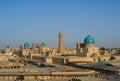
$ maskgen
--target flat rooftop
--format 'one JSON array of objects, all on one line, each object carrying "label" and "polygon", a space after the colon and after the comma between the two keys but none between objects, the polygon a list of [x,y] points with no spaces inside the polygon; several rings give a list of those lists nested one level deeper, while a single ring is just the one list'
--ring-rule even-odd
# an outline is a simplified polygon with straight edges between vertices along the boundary
[{"label": "flat rooftop", "polygon": [[120,72],[120,67],[114,66],[105,65],[107,66],[102,65],[104,66],[100,65],[102,66],[95,64],[73,64],[76,66],[80,67],[84,67],[92,69],[99,69],[107,71]]},{"label": "flat rooftop", "polygon": [[[63,65],[54,64],[55,67],[37,67],[36,65],[32,65],[30,64],[26,66],[24,66],[21,68],[7,68],[9,69],[6,68],[0,69],[0,75],[71,75],[75,74],[80,75],[87,75],[91,74],[89,75],[98,74],[98,72],[93,71],[95,70],[91,70],[85,69],[87,70],[83,69],[80,69],[69,66]],[[82,74],[82,73],[86,73],[87,74]],[[65,73],[67,74],[64,74]]]}]

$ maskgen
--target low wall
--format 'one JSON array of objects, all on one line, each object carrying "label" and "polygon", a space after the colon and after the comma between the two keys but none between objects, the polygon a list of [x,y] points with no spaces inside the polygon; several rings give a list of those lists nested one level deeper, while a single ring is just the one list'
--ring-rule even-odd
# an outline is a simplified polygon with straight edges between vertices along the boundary
[{"label": "low wall", "polygon": [[51,74],[56,75],[87,75],[96,74],[96,73],[93,69],[92,71],[80,72],[51,72]]},{"label": "low wall", "polygon": [[71,62],[69,63],[74,62],[94,62],[94,58],[90,57],[91,58],[85,57],[72,57],[68,59],[68,62]]}]

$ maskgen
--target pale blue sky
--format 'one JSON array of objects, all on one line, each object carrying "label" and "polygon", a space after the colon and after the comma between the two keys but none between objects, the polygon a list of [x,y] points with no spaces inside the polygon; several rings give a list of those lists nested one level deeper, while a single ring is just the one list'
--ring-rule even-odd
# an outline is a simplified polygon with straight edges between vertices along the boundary
[{"label": "pale blue sky", "polygon": [[58,45],[58,32],[63,32],[64,36],[64,43],[65,47],[74,48],[77,42],[83,42],[85,37],[90,34],[91,35],[95,38],[97,47],[98,46],[99,47],[105,46],[103,47],[120,47],[120,0],[0,0],[0,48],[4,48],[7,44],[13,47],[18,47],[26,42],[33,43],[45,42],[48,46],[53,46],[57,47]]}]

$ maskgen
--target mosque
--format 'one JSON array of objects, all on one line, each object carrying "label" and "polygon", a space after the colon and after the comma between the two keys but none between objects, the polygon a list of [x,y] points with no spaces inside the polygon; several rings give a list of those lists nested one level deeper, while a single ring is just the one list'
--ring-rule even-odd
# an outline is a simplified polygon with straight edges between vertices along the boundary
[{"label": "mosque", "polygon": [[84,43],[78,43],[77,42],[76,49],[78,56],[85,57],[94,57],[95,62],[96,61],[100,61],[101,59],[100,55],[99,50],[96,46],[95,48],[95,39],[90,35],[89,35],[84,39]]}]

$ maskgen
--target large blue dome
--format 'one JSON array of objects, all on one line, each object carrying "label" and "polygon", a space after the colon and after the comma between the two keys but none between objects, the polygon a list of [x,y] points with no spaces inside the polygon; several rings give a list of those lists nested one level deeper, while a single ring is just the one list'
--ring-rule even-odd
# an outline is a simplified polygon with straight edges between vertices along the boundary
[{"label": "large blue dome", "polygon": [[29,47],[30,46],[29,43],[25,42],[27,43],[24,43],[24,47]]},{"label": "large blue dome", "polygon": [[94,38],[90,35],[89,35],[84,39],[84,43],[87,44],[95,44],[95,42]]}]

